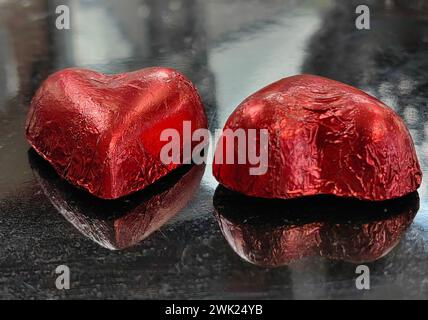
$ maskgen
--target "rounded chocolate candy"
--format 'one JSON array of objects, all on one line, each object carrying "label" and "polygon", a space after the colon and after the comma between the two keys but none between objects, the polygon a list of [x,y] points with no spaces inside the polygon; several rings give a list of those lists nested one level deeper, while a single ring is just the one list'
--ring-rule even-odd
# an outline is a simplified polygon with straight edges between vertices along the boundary
[{"label": "rounded chocolate candy", "polygon": [[[214,176],[223,185],[232,190],[251,196],[266,198],[293,198],[312,195],[324,194],[378,201],[399,197],[415,191],[421,185],[422,175],[411,136],[402,119],[390,108],[375,98],[351,86],[322,77],[310,75],[299,75],[280,80],[260,90],[242,102],[227,121],[225,128],[235,132],[240,129],[248,133],[251,129],[268,130],[268,145],[263,145],[260,133],[257,139],[247,139],[247,146],[242,147],[236,139],[228,139],[224,133],[218,144],[213,169]],[[267,152],[266,170],[260,174],[253,174],[254,163],[240,161],[236,159],[256,144],[258,153]],[[231,152],[236,156],[233,163],[225,161],[217,155]]]}]

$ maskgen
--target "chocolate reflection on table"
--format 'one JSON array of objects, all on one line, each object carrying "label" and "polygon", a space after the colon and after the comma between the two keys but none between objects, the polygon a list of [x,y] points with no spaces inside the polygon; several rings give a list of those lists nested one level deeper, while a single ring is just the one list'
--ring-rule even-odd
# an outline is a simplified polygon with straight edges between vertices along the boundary
[{"label": "chocolate reflection on table", "polygon": [[198,189],[205,169],[205,165],[196,165],[183,166],[144,190],[119,200],[102,200],[88,194],[84,191],[76,188],[59,177],[50,165],[33,150],[28,153],[33,172],[44,193],[56,209],[76,228],[85,236],[102,246],[111,250],[121,250],[136,245],[145,239],[179,213],[192,198]]},{"label": "chocolate reflection on table", "polygon": [[270,200],[248,197],[219,186],[215,192],[214,203],[216,214],[222,233],[234,251],[242,258],[250,263],[264,267],[278,267],[290,264],[304,258],[318,255],[333,260],[339,260],[357,264],[373,262],[387,255],[399,242],[404,233],[412,223],[419,208],[419,196],[417,192],[413,193],[401,198],[382,202],[368,202],[350,199],[343,199],[331,196],[317,196],[291,200]]}]

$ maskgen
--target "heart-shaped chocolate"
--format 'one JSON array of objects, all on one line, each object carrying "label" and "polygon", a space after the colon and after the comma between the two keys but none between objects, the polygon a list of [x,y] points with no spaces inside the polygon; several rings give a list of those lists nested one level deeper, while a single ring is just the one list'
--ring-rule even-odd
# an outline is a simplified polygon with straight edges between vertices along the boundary
[{"label": "heart-shaped chocolate", "polygon": [[[215,155],[235,154],[234,163],[215,160],[213,168],[214,175],[219,182],[230,189],[251,196],[267,198],[293,198],[312,195],[325,194],[377,201],[395,198],[415,191],[421,185],[422,175],[412,139],[402,119],[391,109],[375,98],[353,87],[323,77],[308,75],[300,75],[283,79],[262,89],[245,100],[230,117],[225,126],[225,130],[235,132],[239,129],[247,133],[248,145],[243,147],[234,139],[228,139],[225,134],[221,137]],[[251,173],[255,166],[250,161],[238,162],[236,157],[255,145],[259,146],[255,153],[260,153],[267,149],[266,171],[258,175]],[[250,129],[268,130],[268,145],[261,145],[261,132],[256,140],[248,138]]]},{"label": "heart-shaped chocolate", "polygon": [[[201,100],[195,88],[189,80],[175,70],[164,68],[148,68],[133,72],[115,75],[106,75],[89,70],[74,68],[55,73],[44,82],[33,99],[27,121],[26,130],[27,139],[34,149],[43,157],[50,162],[58,173],[69,182],[86,190],[93,195],[105,199],[116,199],[144,188],[191,159],[182,158],[180,163],[174,162],[167,163],[161,159],[161,150],[169,142],[160,140],[165,129],[174,130],[180,135],[180,155],[183,155],[183,148],[192,149],[195,145],[191,140],[192,131],[202,128],[207,128],[207,120]],[[185,123],[191,124],[189,136],[184,134]]]}]

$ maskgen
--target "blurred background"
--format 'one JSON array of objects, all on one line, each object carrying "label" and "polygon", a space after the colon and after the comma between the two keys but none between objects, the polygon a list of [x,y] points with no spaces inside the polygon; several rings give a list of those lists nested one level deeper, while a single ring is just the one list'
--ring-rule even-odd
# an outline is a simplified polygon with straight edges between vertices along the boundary
[{"label": "blurred background", "polygon": [[[157,232],[137,246],[121,251],[111,251],[102,246],[93,232],[83,232],[108,218],[97,216],[88,222],[85,205],[68,198],[61,202],[57,202],[58,193],[47,191],[29,160],[29,147],[24,138],[24,122],[31,98],[42,81],[54,71],[71,66],[85,67],[108,73],[124,72],[151,66],[165,66],[175,68],[187,75],[199,89],[208,114],[210,129],[222,128],[228,116],[242,100],[262,87],[283,77],[301,73],[322,75],[358,87],[386,103],[401,115],[411,131],[424,172],[428,176],[428,1],[420,0],[412,1],[396,0],[364,1],[371,11],[371,30],[357,30],[355,25],[357,1],[322,0],[308,1],[285,0],[32,0],[0,0],[0,191],[0,294],[0,298],[77,298],[323,298],[428,297],[428,233],[428,199],[426,182],[419,191],[420,205],[418,213],[391,252],[370,263],[372,274],[372,289],[366,292],[355,290],[355,264],[315,256],[275,270],[257,267],[240,259],[224,239],[215,215],[213,198],[217,185],[208,167],[201,179],[200,186],[187,206]],[[59,292],[54,286],[56,265],[69,264],[72,274],[72,290]],[[56,9],[60,4],[70,7],[71,27],[68,31],[55,28]],[[65,211],[74,213],[72,219]]]}]

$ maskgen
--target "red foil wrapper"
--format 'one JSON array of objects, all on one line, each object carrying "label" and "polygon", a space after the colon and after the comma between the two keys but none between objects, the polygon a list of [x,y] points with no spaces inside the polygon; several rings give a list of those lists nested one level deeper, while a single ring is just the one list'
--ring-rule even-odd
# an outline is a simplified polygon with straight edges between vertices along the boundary
[{"label": "red foil wrapper", "polygon": [[[269,134],[267,173],[262,175],[251,175],[249,170],[255,166],[247,162],[241,165],[235,160],[234,164],[219,163],[216,158],[213,168],[214,175],[219,182],[228,188],[250,196],[269,198],[280,198],[284,199],[323,194],[377,201],[399,197],[417,190],[421,183],[422,175],[412,139],[402,119],[390,108],[375,98],[353,87],[318,76],[306,75],[299,75],[280,80],[257,92],[242,102],[228,120],[224,128],[234,130],[267,129]],[[229,141],[223,134],[215,154],[224,154],[229,148],[239,155],[238,143]]]},{"label": "red foil wrapper", "polygon": [[[160,136],[164,129],[176,129],[180,135],[180,154],[183,155],[183,148],[192,148],[196,145],[191,141],[191,135],[194,130],[207,127],[207,120],[201,100],[195,88],[189,80],[175,70],[164,68],[149,68],[129,73],[114,75],[106,75],[88,70],[75,68],[63,70],[52,75],[43,83],[33,99],[27,120],[26,133],[28,141],[39,154],[51,163],[57,172],[69,182],[100,198],[107,199],[114,199],[122,197],[146,187],[181,165],[177,163],[164,163],[160,158],[160,151],[168,142],[161,141]],[[184,134],[184,121],[191,121],[191,131],[188,139]],[[190,160],[182,158],[182,163]]]},{"label": "red foil wrapper", "polygon": [[351,199],[337,198],[330,196],[316,196],[290,200],[268,200],[257,198],[251,198],[238,194],[220,186],[217,190],[214,199],[216,214],[222,233],[233,250],[242,258],[250,263],[264,267],[278,267],[291,264],[305,258],[319,256],[334,260],[340,260],[358,264],[376,261],[389,253],[399,242],[405,232],[412,223],[419,208],[419,198],[417,193],[413,193],[404,197],[392,200],[376,202],[369,202]]}]

